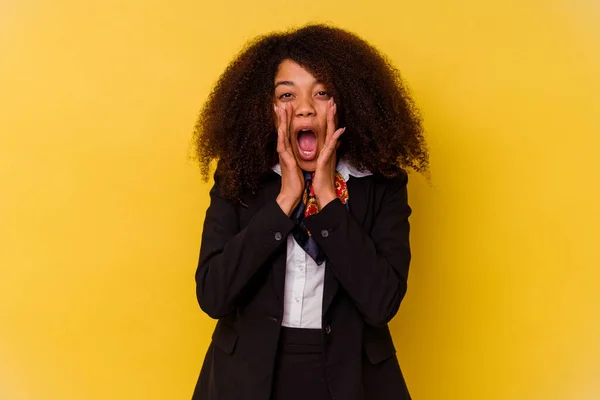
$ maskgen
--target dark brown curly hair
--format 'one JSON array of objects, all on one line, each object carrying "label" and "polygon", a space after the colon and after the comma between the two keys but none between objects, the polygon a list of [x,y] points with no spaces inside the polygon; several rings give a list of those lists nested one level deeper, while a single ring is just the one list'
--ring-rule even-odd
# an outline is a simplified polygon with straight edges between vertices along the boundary
[{"label": "dark brown curly hair", "polygon": [[201,111],[194,129],[195,147],[203,178],[208,181],[211,164],[215,159],[219,161],[217,168],[222,196],[235,199],[248,190],[256,190],[262,176],[278,162],[276,147],[277,133],[274,121],[274,78],[281,62],[286,59],[293,60],[323,82],[338,105],[338,126],[347,126],[337,153],[339,158],[343,158],[356,167],[389,177],[399,174],[402,169],[409,168],[422,173],[428,170],[428,156],[419,113],[405,86],[397,69],[372,46],[354,34],[339,28],[319,24],[305,26],[298,29],[261,36],[248,43],[222,74]]}]

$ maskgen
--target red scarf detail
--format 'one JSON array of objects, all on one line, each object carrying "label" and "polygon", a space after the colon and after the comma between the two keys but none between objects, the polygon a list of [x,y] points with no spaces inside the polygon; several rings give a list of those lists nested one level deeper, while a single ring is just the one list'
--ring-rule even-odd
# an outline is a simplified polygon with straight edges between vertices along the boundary
[{"label": "red scarf detail", "polygon": [[[303,196],[303,201],[306,206],[305,209],[305,217],[316,214],[320,211],[314,192],[312,185],[312,179],[311,181],[309,193],[305,192]],[[336,193],[337,198],[345,205],[348,200],[348,192],[346,182],[343,177],[339,172],[335,172],[334,182]],[[311,177],[314,179],[314,172]]]}]

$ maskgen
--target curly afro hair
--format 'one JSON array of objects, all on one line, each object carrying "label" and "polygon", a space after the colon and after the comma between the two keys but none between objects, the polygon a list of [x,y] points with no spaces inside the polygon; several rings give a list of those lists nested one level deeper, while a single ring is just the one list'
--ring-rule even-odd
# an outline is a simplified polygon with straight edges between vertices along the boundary
[{"label": "curly afro hair", "polygon": [[200,113],[194,131],[195,149],[204,180],[208,180],[211,164],[217,159],[221,195],[234,200],[247,190],[255,191],[261,179],[278,161],[276,148],[277,132],[274,122],[274,79],[281,61],[288,59],[294,61],[324,83],[338,104],[338,125],[347,127],[337,152],[338,158],[343,158],[356,167],[389,177],[397,176],[407,167],[424,174],[428,168],[428,156],[419,113],[405,86],[397,69],[372,46],[354,34],[339,28],[319,24],[305,26],[298,29],[261,36],[248,43],[221,75]]}]

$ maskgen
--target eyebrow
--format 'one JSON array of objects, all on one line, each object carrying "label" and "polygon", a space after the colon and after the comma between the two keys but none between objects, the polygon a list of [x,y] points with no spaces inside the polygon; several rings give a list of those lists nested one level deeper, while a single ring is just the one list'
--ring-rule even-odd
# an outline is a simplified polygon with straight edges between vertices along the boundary
[{"label": "eyebrow", "polygon": [[294,86],[294,83],[291,81],[278,81],[277,83],[276,81],[275,88],[276,88],[281,85],[290,86]]},{"label": "eyebrow", "polygon": [[[290,86],[295,86],[294,82],[290,81],[279,81],[275,83],[275,88],[276,88],[281,85]],[[313,81],[313,85],[322,84],[322,81],[318,80]]]}]

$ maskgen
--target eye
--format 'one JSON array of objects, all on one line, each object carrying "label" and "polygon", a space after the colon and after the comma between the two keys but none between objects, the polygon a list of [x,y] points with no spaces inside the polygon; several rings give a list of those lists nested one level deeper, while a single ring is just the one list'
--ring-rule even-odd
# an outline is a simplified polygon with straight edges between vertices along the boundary
[{"label": "eye", "polygon": [[328,93],[326,91],[322,90],[317,92],[317,96],[328,96]]},{"label": "eye", "polygon": [[292,94],[290,93],[283,93],[285,94],[281,94],[278,98],[281,100],[288,99],[292,97]]}]

